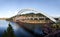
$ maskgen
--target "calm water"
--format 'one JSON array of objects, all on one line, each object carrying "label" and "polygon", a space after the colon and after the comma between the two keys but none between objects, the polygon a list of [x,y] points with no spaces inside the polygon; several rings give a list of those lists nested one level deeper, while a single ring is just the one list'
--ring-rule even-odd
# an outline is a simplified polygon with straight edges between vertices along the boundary
[{"label": "calm water", "polygon": [[[31,34],[33,33],[28,32],[23,28],[19,26],[18,27],[18,23],[17,25],[16,23],[3,20],[0,20],[0,37],[2,36],[2,33],[5,32],[3,31],[7,29],[9,23],[10,23],[14,30],[16,36],[19,37],[35,37],[35,35]],[[36,28],[34,31],[33,29],[34,33],[39,34],[43,34],[42,30],[40,29],[42,28]]]}]

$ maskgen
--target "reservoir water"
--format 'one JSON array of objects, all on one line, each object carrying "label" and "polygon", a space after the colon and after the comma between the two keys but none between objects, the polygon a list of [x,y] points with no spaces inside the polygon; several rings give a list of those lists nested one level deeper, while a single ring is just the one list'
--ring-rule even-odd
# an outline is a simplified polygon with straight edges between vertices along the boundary
[{"label": "reservoir water", "polygon": [[[2,33],[5,32],[3,31],[7,29],[9,23],[10,23],[14,30],[16,37],[35,37],[35,35],[31,33],[26,31],[23,27],[18,26],[18,24],[14,22],[10,22],[5,20],[0,20],[0,37],[2,36]],[[43,33],[41,28],[36,28],[34,31],[33,29],[34,33],[41,35],[39,34],[43,34]]]}]

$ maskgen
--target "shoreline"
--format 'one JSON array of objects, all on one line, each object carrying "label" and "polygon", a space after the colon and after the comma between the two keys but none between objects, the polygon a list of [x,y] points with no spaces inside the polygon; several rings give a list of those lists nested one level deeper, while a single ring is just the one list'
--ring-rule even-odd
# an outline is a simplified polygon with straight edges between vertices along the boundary
[{"label": "shoreline", "polygon": [[0,18],[0,20],[6,20],[8,18]]}]

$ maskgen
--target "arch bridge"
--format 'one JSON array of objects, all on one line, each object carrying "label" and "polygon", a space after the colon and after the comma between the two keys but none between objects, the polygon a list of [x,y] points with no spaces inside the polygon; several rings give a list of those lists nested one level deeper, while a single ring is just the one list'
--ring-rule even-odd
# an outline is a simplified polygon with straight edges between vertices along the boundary
[{"label": "arch bridge", "polygon": [[[51,22],[51,21],[56,23],[56,20],[53,18],[49,16],[45,13],[39,10],[30,8],[25,8],[27,9],[22,9],[20,10],[15,18],[13,18],[13,20],[18,21],[24,22],[27,23],[43,23],[43,22],[45,23],[49,22],[47,23]],[[33,16],[34,17],[30,16],[28,18],[28,14],[27,16],[23,16],[22,12],[23,13],[27,11],[32,11],[38,13],[40,13],[42,16],[43,14],[43,16],[41,17],[35,16],[37,17]],[[46,20],[49,19],[48,21]],[[43,17],[44,16],[46,16],[44,17]],[[37,20],[38,20],[38,21],[37,22]],[[48,22],[46,22],[46,21],[47,21]]]}]

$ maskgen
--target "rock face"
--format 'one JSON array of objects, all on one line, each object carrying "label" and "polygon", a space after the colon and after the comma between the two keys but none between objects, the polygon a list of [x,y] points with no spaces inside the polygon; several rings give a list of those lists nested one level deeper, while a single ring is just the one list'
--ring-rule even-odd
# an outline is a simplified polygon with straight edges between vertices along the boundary
[{"label": "rock face", "polygon": [[44,37],[60,37],[60,30],[56,30],[56,31],[49,34]]}]

